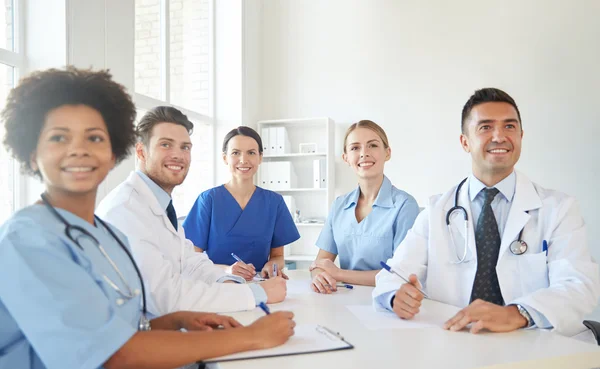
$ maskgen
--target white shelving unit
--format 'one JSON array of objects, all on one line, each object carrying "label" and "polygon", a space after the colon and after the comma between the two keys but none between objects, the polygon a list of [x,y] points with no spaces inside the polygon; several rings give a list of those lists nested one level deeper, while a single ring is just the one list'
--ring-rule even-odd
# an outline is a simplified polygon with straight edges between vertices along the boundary
[{"label": "white shelving unit", "polygon": [[[296,261],[298,269],[304,267],[314,260],[318,252],[315,243],[322,228],[334,199],[335,180],[334,171],[334,121],[326,116],[322,118],[313,118],[269,120],[258,121],[257,127],[265,148],[262,167],[257,176],[257,185],[279,193],[284,196],[293,196],[294,209],[290,209],[293,215],[296,209],[300,210],[301,219],[309,219],[318,220],[317,223],[300,222],[296,224],[301,236],[299,240],[285,247],[285,260]],[[289,162],[294,169],[294,180],[288,188],[272,187],[266,177],[273,177],[272,173],[268,172],[272,167],[263,165],[271,162]],[[273,130],[268,129],[284,127],[287,134],[286,150],[273,150],[274,144],[270,140]],[[318,188],[314,188],[314,160],[323,159],[326,164],[324,183]],[[300,153],[300,143],[316,143],[316,152]]]}]

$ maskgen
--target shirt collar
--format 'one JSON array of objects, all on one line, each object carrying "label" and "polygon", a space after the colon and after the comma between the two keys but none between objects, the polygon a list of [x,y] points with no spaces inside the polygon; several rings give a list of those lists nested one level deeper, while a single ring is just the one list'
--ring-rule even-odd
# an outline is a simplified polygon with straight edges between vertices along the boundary
[{"label": "shirt collar", "polygon": [[[375,206],[389,208],[394,206],[392,195],[392,185],[390,180],[384,175],[384,178],[377,197],[372,205]],[[349,194],[344,205],[343,209],[347,209],[356,204],[358,200],[360,193],[360,185],[355,190]]]},{"label": "shirt collar", "polygon": [[162,209],[166,209],[171,201],[171,196],[165,191],[157,184],[144,173],[138,170],[136,172],[148,186],[158,201]]},{"label": "shirt collar", "polygon": [[[509,202],[511,202],[514,196],[516,184],[516,175],[514,170],[511,174],[501,181],[494,186],[505,198]],[[482,190],[488,187],[484,184],[472,174],[471,175],[469,181],[469,197],[472,202]]]}]

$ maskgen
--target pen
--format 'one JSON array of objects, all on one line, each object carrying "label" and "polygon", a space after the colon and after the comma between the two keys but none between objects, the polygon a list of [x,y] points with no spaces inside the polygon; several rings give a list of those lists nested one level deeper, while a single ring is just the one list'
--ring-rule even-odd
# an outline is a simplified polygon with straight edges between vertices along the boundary
[{"label": "pen", "polygon": [[542,247],[542,252],[545,252],[546,256],[548,255],[548,245],[546,240],[543,240]]},{"label": "pen", "polygon": [[275,278],[278,274],[278,267],[276,263],[274,263],[273,266],[273,275]]},{"label": "pen", "polygon": [[269,315],[270,314],[270,310],[268,306],[263,302],[261,302],[257,305],[265,312],[265,314]]},{"label": "pen", "polygon": [[352,289],[355,287],[349,284],[343,283],[338,283],[337,282],[336,287],[344,287],[348,289]]},{"label": "pen", "polygon": [[233,253],[231,253],[231,256],[237,261],[241,263],[246,264],[242,259]]},{"label": "pen", "polygon": [[[384,269],[391,273],[396,275],[402,279],[406,282],[410,284],[412,284],[409,280],[401,275],[384,262],[382,261],[381,260],[380,264]],[[429,296],[422,290],[415,286],[415,288],[425,296],[423,297],[429,298]]]}]

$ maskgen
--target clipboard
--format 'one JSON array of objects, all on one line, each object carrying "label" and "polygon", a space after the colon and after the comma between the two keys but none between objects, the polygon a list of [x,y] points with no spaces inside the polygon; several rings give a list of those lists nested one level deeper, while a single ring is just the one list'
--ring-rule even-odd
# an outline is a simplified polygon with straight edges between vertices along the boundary
[{"label": "clipboard", "polygon": [[274,348],[256,350],[233,354],[210,359],[202,362],[204,364],[233,361],[263,358],[298,355],[352,349],[355,347],[348,342],[339,334],[321,325],[309,324],[297,325],[295,331],[295,335],[291,337],[289,341],[282,345]]}]

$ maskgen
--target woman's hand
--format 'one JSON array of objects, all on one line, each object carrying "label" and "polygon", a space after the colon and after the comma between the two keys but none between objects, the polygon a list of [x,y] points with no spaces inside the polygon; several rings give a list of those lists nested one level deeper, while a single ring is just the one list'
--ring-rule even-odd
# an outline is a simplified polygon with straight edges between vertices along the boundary
[{"label": "woman's hand", "polygon": [[337,281],[326,272],[322,272],[316,275],[315,275],[311,283],[311,287],[314,292],[328,294],[332,293],[337,291]]},{"label": "woman's hand", "polygon": [[[264,266],[261,272],[261,276],[264,278],[271,278],[276,276],[281,276],[284,279],[288,280],[289,278],[283,271],[282,269],[283,265],[275,260],[269,260]],[[277,275],[273,274],[273,265],[277,263]]]},{"label": "woman's hand", "polygon": [[285,311],[279,311],[263,317],[257,320],[246,328],[251,332],[250,337],[256,339],[257,349],[264,349],[278,346],[286,342],[294,333],[295,322],[293,320],[293,313]]},{"label": "woman's hand", "polygon": [[311,265],[309,269],[311,271],[315,269],[320,269],[327,273],[330,276],[337,280],[341,280],[340,275],[341,269],[335,265],[333,261],[329,259],[316,259]]}]

